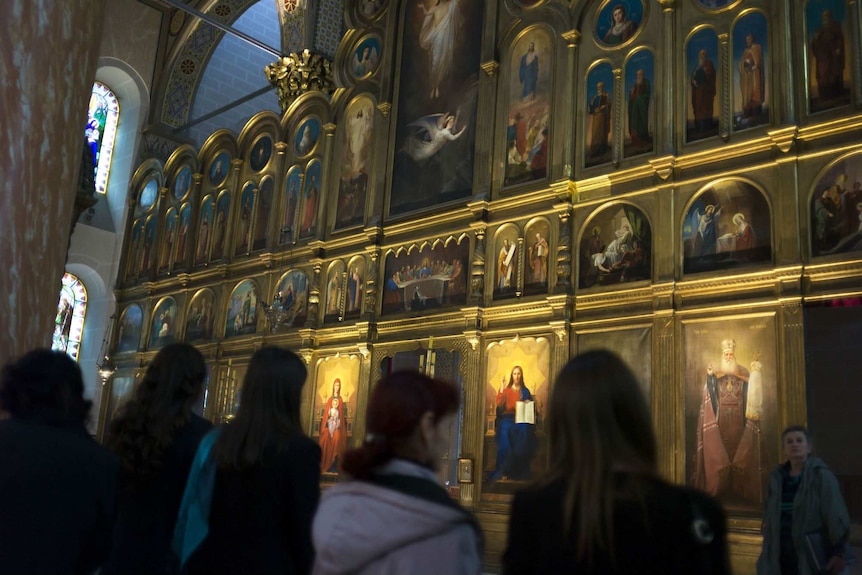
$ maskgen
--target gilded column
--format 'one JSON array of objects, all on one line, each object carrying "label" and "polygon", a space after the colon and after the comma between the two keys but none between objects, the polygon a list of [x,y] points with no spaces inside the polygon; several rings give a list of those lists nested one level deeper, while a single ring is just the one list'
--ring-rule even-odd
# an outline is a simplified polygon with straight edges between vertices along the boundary
[{"label": "gilded column", "polygon": [[492,184],[493,167],[495,150],[493,144],[494,140],[495,116],[498,71],[500,66],[497,60],[486,60],[481,63],[481,67],[485,74],[480,74],[476,131],[474,158],[474,190],[478,190],[478,195],[488,196],[487,192]]},{"label": "gilded column", "polygon": [[84,120],[94,79],[103,18],[104,0],[59,0],[52,2],[35,2],[31,0],[13,0],[4,4],[5,19],[2,49],[0,53],[0,85],[2,89],[2,134],[0,168],[4,183],[17,191],[0,194],[0,267],[5,271],[0,276],[0,315],[3,319],[0,340],[6,342],[2,354],[3,362],[36,347],[49,345],[65,262],[82,154]]},{"label": "gilded column", "polygon": [[525,255],[524,238],[519,236],[517,241],[518,243],[517,249],[518,259],[518,265],[516,271],[516,297],[520,297],[522,295],[524,282],[524,269]]},{"label": "gilded column", "polygon": [[307,323],[307,327],[314,328],[318,327],[319,323],[320,283],[320,274],[322,266],[322,260],[316,258],[312,261],[313,269],[313,278],[309,290],[308,304]]},{"label": "gilded column", "polygon": [[577,58],[579,42],[581,33],[574,29],[561,34],[567,45],[567,67],[569,79],[565,84],[563,95],[566,104],[564,108],[565,112],[560,125],[568,127],[563,135],[562,146],[564,177],[570,179],[574,171],[573,166],[575,161],[574,156],[573,143],[576,137],[576,108],[577,104],[576,91],[576,85],[578,81],[577,66]]},{"label": "gilded column", "polygon": [[482,302],[484,293],[485,264],[485,257],[486,249],[485,244],[486,226],[483,222],[482,224],[473,224],[475,238],[471,266],[470,299],[472,301]]},{"label": "gilded column", "polygon": [[366,249],[370,260],[365,286],[365,303],[364,301],[365,310],[364,315],[366,319],[374,320],[377,314],[378,291],[379,261],[381,253],[380,248],[376,246],[371,246]]},{"label": "gilded column", "polygon": [[571,251],[570,247],[572,234],[571,225],[571,204],[567,203],[555,205],[560,220],[557,246],[556,269],[557,280],[554,289],[554,293],[569,293],[571,290],[571,274],[572,270],[571,259]]},{"label": "gilded column", "polygon": [[[484,442],[484,415],[485,403],[484,384],[480,375],[480,364],[481,354],[479,350],[480,337],[477,331],[464,332],[464,337],[455,346],[461,357],[459,369],[464,385],[462,391],[465,416],[461,423],[461,452],[458,457],[470,460],[471,476],[468,482],[461,482],[463,478],[459,472],[459,497],[461,504],[468,508],[475,507],[475,491],[481,468],[481,458]],[[480,417],[471,417],[470,414],[478,414]],[[464,424],[471,421],[473,425]]]},{"label": "gilded column", "polygon": [[614,86],[614,112],[611,117],[612,123],[613,146],[612,149],[612,161],[615,166],[619,165],[623,150],[623,133],[624,123],[623,110],[625,110],[624,101],[624,96],[625,86],[621,76],[623,71],[619,68],[613,68]]},{"label": "gilded column", "polygon": [[807,421],[805,373],[805,353],[804,344],[803,313],[801,302],[797,300],[784,303],[781,308],[779,346],[782,351],[784,377],[780,379],[785,382],[785,389],[779,389],[780,407],[782,418],[782,426]]},{"label": "gilded column", "polygon": [[719,133],[722,139],[726,140],[729,138],[730,128],[732,123],[731,100],[731,88],[732,82],[731,57],[729,51],[729,36],[726,32],[718,35],[719,43],[719,63],[722,74],[721,83],[720,100]]},{"label": "gilded column", "polygon": [[675,87],[677,83],[673,73],[676,69],[675,30],[675,0],[658,0],[663,12],[662,45],[662,69],[661,74],[664,79],[664,96],[658,116],[658,124],[662,128],[656,131],[661,133],[661,143],[657,145],[659,154],[675,154],[675,141],[676,127],[674,106],[676,102]]},{"label": "gilded column", "polygon": [[[674,367],[675,349],[675,336],[673,310],[664,310],[655,314],[652,330],[651,403],[651,411],[657,439],[659,473],[669,481],[684,482],[684,463],[681,459],[684,433],[684,419],[682,415],[685,403],[683,397],[685,386],[677,384]],[[677,450],[677,442],[681,446]]]}]

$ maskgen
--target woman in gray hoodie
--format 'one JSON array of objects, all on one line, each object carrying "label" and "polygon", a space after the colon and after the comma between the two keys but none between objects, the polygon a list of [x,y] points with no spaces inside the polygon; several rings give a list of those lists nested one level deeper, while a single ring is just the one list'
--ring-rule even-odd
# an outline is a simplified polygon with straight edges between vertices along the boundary
[{"label": "woman in gray hoodie", "polygon": [[342,469],[352,479],[330,489],[324,494],[312,527],[312,538],[316,553],[312,575],[331,575],[346,574],[477,575],[481,573],[482,554],[480,530],[473,516],[452,500],[440,483],[436,473],[447,447],[448,431],[459,406],[459,393],[455,385],[414,372],[399,372],[386,377],[376,385],[370,397],[366,415],[368,432],[362,445],[344,455]]},{"label": "woman in gray hoodie", "polygon": [[[850,532],[850,520],[836,477],[819,458],[812,456],[810,437],[804,426],[791,426],[783,431],[782,440],[787,461],[776,468],[770,475],[768,495],[764,511],[762,552],[757,564],[757,575],[813,575],[823,572],[839,574],[844,570],[846,545]],[[817,561],[823,563],[818,569]]]}]

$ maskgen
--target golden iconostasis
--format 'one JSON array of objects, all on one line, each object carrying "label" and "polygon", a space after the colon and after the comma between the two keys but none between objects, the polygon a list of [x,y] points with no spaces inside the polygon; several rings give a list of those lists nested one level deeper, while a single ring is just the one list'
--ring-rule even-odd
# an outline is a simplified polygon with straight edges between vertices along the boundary
[{"label": "golden iconostasis", "polygon": [[[254,350],[273,343],[297,350],[310,367],[303,408],[305,430],[324,448],[324,482],[336,482],[339,456],[364,438],[364,406],[374,380],[395,369],[417,369],[456,381],[465,398],[441,475],[455,498],[476,511],[486,530],[491,565],[504,545],[507,508],[512,492],[541,473],[548,455],[543,417],[555,375],[572,355],[604,346],[618,352],[639,377],[656,422],[663,476],[709,490],[723,501],[731,517],[735,566],[753,572],[765,475],[778,462],[781,427],[806,419],[803,307],[811,302],[862,292],[862,147],[859,142],[862,66],[853,47],[859,38],[857,5],[837,0],[767,2],[763,0],[609,0],[588,2],[452,0],[438,5],[363,0],[346,6],[347,31],[334,61],[338,90],[329,98],[313,92],[298,98],[282,116],[262,111],[237,135],[220,129],[199,149],[181,144],[166,162],[144,160],[133,177],[112,353],[119,368],[102,411],[103,425],[155,351],[170,341],[189,341],[202,349],[212,367],[205,413],[223,421],[235,406],[245,367]],[[536,403],[535,423],[504,433],[497,397],[514,377]],[[739,415],[726,438],[711,434],[717,411],[731,403]],[[436,32],[448,41],[426,42]]]}]

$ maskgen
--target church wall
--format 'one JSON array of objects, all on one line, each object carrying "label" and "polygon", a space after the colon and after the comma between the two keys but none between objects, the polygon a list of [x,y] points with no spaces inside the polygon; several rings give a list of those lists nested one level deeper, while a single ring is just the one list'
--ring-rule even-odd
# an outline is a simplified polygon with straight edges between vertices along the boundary
[{"label": "church wall", "polygon": [[[657,428],[660,473],[670,480],[712,489],[729,511],[735,571],[752,574],[757,555],[765,474],[779,461],[781,428],[810,418],[806,370],[815,352],[804,331],[803,306],[840,297],[859,297],[862,268],[853,217],[856,169],[862,170],[858,101],[862,71],[854,51],[848,49],[843,84],[821,98],[817,79],[802,73],[815,57],[789,38],[819,29],[796,3],[749,0],[716,8],[707,0],[562,3],[506,0],[469,7],[464,23],[472,36],[462,54],[478,61],[441,79],[422,54],[422,11],[415,3],[387,4],[366,0],[345,7],[349,29],[337,51],[333,70],[339,87],[329,100],[316,93],[302,96],[281,115],[259,113],[237,134],[217,130],[200,149],[180,148],[165,162],[149,160],[140,166],[129,189],[136,202],[129,217],[118,296],[120,310],[140,305],[141,326],[112,342],[125,386],[168,340],[195,341],[213,369],[206,415],[218,421],[230,416],[249,356],[264,344],[284,345],[299,352],[310,368],[302,406],[306,432],[318,438],[340,365],[350,447],[364,438],[364,406],[376,378],[399,366],[445,375],[463,386],[463,411],[443,473],[453,495],[476,512],[486,530],[489,566],[497,565],[503,547],[511,493],[542,471],[548,455],[541,415],[556,374],[574,354],[604,345],[620,354],[639,376]],[[698,440],[710,394],[745,394],[746,416],[739,424],[747,456],[733,463],[743,481],[723,483],[720,472],[699,463]],[[501,468],[496,437],[495,390],[519,366],[539,411],[526,464]],[[707,371],[733,351],[741,377],[705,396]],[[859,43],[856,4],[839,17],[849,47]],[[843,204],[841,226],[829,225],[817,201],[824,196]],[[624,3],[635,26],[610,23],[616,5]],[[756,86],[740,78],[755,62],[766,69]],[[189,167],[188,193],[173,194],[183,165]],[[324,470],[325,486],[338,480],[337,466]],[[187,230],[176,219],[187,206]],[[171,308],[167,324],[154,314]],[[707,436],[705,450],[723,446]]]},{"label": "church wall", "polygon": [[161,37],[162,12],[143,3],[133,0],[117,0],[106,3],[104,13],[106,25],[103,30],[99,52],[100,56],[120,59],[136,70],[144,80],[148,90],[152,90],[153,86],[156,61],[156,55]]}]

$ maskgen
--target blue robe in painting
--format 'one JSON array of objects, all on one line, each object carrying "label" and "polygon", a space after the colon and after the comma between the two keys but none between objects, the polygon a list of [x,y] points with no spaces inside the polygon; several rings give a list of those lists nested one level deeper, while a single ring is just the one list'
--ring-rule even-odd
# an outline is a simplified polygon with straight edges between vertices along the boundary
[{"label": "blue robe in painting", "polygon": [[534,57],[531,63],[527,63],[527,55],[523,55],[521,59],[520,64],[519,79],[522,84],[522,100],[530,96],[535,96],[537,86],[539,70],[539,65],[538,56]]},{"label": "blue robe in painting", "polygon": [[[515,423],[515,414],[499,407],[496,422],[495,436],[497,444],[496,468],[488,477],[488,481],[495,481],[507,477],[512,480],[530,480],[532,476],[532,461],[536,451],[537,444],[535,434],[535,425],[524,423]],[[520,394],[520,401],[526,401],[534,399],[527,386],[522,386]]]}]

